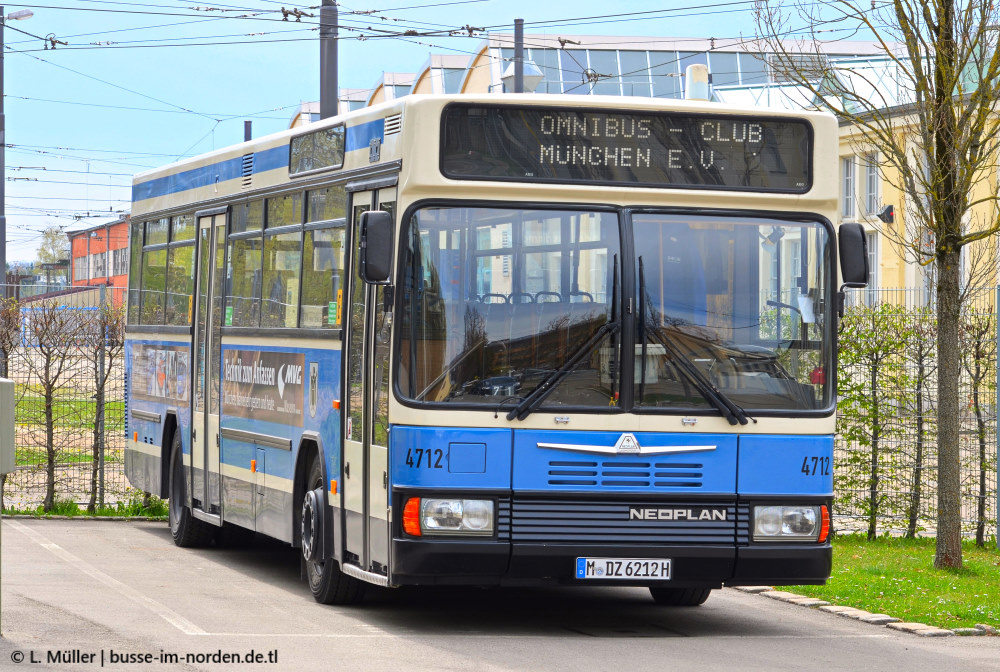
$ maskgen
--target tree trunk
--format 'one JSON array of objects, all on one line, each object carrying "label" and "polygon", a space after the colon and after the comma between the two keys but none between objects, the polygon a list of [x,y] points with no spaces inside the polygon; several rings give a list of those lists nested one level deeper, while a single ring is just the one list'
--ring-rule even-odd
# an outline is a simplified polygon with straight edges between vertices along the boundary
[{"label": "tree trunk", "polygon": [[938,255],[937,261],[938,279],[937,302],[938,332],[938,446],[937,533],[934,566],[938,568],[962,568],[961,530],[961,500],[959,436],[960,423],[959,383],[961,372],[961,354],[959,338],[960,322],[960,253],[956,247]]},{"label": "tree trunk", "polygon": [[43,510],[47,512],[51,511],[54,505],[55,493],[55,462],[56,456],[54,430],[54,391],[47,384],[44,389],[45,421],[46,451],[46,492],[43,502]]},{"label": "tree trunk", "polygon": [[870,369],[869,376],[872,405],[871,430],[871,448],[869,494],[869,519],[867,537],[870,540],[876,539],[877,534],[878,495],[879,481],[879,446],[881,429],[880,422],[878,388],[878,363],[874,361]]},{"label": "tree trunk", "polygon": [[916,452],[914,462],[908,525],[906,537],[915,539],[921,499],[923,447],[924,445],[923,390],[925,374],[925,365],[923,360],[924,350],[921,346],[919,354],[916,399],[917,426],[916,431]]}]

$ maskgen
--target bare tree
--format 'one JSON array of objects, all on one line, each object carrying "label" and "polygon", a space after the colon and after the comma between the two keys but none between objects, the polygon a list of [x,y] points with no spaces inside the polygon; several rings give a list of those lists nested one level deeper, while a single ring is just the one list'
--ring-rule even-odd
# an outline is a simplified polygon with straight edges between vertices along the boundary
[{"label": "bare tree", "polygon": [[[962,567],[959,438],[960,318],[963,299],[961,269],[962,249],[989,238],[1000,229],[997,191],[990,186],[1000,150],[997,108],[1000,97],[1000,52],[997,48],[998,5],[972,0],[957,3],[926,0],[835,0],[816,4],[810,0],[758,1],[755,9],[758,34],[775,72],[810,91],[820,105],[854,127],[858,143],[878,153],[881,175],[899,185],[906,197],[905,220],[900,226],[883,228],[881,232],[917,262],[935,267],[938,334],[938,510],[935,567]],[[840,28],[871,39],[880,46],[889,77],[881,78],[873,70],[849,66],[839,70],[821,57],[823,38]],[[792,25],[804,24],[813,58],[802,58],[802,49],[793,50],[785,39]]]},{"label": "bare tree", "polygon": [[124,353],[124,334],[125,310],[123,305],[117,307],[109,300],[90,313],[81,332],[83,347],[82,352],[92,373],[94,386],[93,425],[91,448],[92,458],[88,508],[88,512],[94,513],[97,504],[99,471],[102,462],[107,432],[105,427],[107,389],[112,372]]},{"label": "bare tree", "polygon": [[985,538],[987,487],[987,445],[988,435],[984,397],[995,378],[995,372],[989,364],[996,361],[997,349],[996,337],[997,333],[996,317],[994,312],[979,312],[967,311],[963,318],[960,335],[964,357],[963,365],[968,375],[972,393],[972,407],[976,420],[977,459],[979,471],[976,513],[976,545],[984,548]]},{"label": "bare tree", "polygon": [[78,310],[65,308],[51,301],[33,303],[25,315],[24,333],[27,343],[20,351],[25,361],[27,375],[27,386],[40,396],[42,407],[41,420],[42,436],[32,436],[32,444],[44,446],[45,454],[46,492],[42,506],[46,512],[52,510],[55,500],[57,457],[62,450],[73,442],[72,432],[67,432],[64,428],[80,424],[76,404],[62,402],[65,397],[75,397],[70,373],[74,359],[79,359],[78,354],[83,321]]}]

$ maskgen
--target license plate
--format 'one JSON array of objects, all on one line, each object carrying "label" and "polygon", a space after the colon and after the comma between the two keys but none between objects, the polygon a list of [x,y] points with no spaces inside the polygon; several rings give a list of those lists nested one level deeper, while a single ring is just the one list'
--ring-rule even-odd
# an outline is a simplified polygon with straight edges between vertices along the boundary
[{"label": "license plate", "polygon": [[671,579],[671,559],[603,558],[595,558],[579,557],[576,563],[576,579],[585,579],[645,580],[649,579],[666,580]]}]

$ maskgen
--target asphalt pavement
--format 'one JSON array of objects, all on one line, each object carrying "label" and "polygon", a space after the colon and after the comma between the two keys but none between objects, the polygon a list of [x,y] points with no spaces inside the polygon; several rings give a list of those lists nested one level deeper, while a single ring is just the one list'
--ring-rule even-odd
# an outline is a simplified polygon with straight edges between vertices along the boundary
[{"label": "asphalt pavement", "polygon": [[180,549],[173,545],[165,522],[5,519],[2,523],[0,594],[0,670],[307,670],[368,671],[451,670],[595,672],[599,670],[903,670],[913,672],[1000,670],[1000,637],[922,637],[735,590],[714,591],[705,605],[695,608],[666,608],[655,605],[644,588],[452,589],[374,589],[359,606],[335,607],[315,604],[301,578],[294,550],[262,539],[237,548]]}]

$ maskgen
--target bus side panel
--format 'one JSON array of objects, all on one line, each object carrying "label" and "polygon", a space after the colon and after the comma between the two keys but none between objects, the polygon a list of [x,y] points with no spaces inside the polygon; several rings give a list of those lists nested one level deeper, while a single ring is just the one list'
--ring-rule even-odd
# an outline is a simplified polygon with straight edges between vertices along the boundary
[{"label": "bus side panel", "polygon": [[171,437],[166,435],[170,414],[174,415],[185,455],[189,454],[190,412],[190,349],[188,345],[174,342],[127,340],[125,346],[125,364],[128,375],[126,428],[125,473],[131,485],[146,492],[166,497],[167,476],[163,465],[168,463]]},{"label": "bus side panel", "polygon": [[813,436],[743,435],[739,439],[739,476],[738,491],[740,495],[782,496],[813,495],[833,497],[833,467],[832,460],[834,439],[832,435]]},{"label": "bus side panel", "polygon": [[[300,446],[318,442],[319,458],[325,461],[327,481],[339,479],[341,465],[340,444],[340,389],[341,355],[338,344],[331,342],[332,348],[292,348],[223,344],[223,386],[221,404],[221,466],[223,478],[223,516],[227,521],[289,543],[293,541],[295,470]],[[227,429],[242,433],[235,436]]]}]

